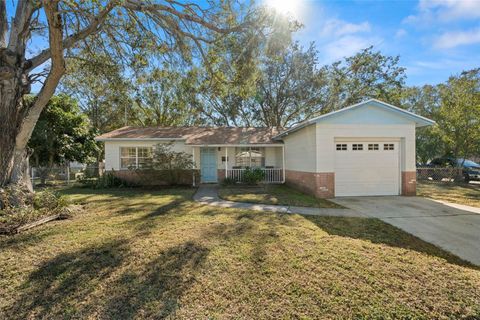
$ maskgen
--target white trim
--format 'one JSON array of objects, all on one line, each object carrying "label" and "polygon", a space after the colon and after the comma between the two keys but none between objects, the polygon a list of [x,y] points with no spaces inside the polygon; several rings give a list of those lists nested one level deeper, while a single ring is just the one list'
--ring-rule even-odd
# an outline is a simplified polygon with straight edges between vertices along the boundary
[{"label": "white trim", "polygon": [[285,178],[285,169],[286,171],[285,166],[285,147],[283,144],[282,151],[282,162],[283,176],[282,183],[285,183],[286,179]]},{"label": "white trim", "polygon": [[183,138],[95,138],[95,141],[103,141],[101,142],[108,141],[184,141],[187,139]]},{"label": "white trim", "polygon": [[282,147],[284,143],[277,143],[273,144],[185,144],[186,146],[199,147]]},{"label": "white trim", "polygon": [[403,109],[381,101],[376,99],[370,99],[363,102],[358,103],[345,108],[322,115],[313,118],[305,121],[273,137],[273,139],[277,139],[310,125],[315,123],[322,119],[341,113],[345,112],[350,110],[367,104],[373,102],[377,103],[392,110],[396,112],[402,113],[407,116],[414,118],[419,121],[414,121],[417,125],[417,127],[421,127],[425,126],[434,125],[436,122],[432,120]]}]

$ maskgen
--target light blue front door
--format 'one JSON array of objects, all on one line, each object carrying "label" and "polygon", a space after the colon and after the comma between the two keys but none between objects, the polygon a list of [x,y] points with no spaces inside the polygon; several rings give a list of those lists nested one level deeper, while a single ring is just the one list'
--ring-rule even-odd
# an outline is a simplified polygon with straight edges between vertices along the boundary
[{"label": "light blue front door", "polygon": [[216,148],[201,148],[200,152],[201,158],[200,160],[201,164],[201,182],[217,182],[217,159]]}]

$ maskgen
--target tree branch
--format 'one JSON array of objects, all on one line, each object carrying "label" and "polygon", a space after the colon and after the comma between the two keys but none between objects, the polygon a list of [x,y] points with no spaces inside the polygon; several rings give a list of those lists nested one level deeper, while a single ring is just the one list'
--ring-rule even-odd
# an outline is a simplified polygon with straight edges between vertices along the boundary
[{"label": "tree branch", "polygon": [[[75,34],[69,36],[64,40],[62,45],[64,49],[70,48],[79,41],[80,41],[86,38],[90,35],[99,31],[98,27],[105,21],[109,14],[114,8],[117,4],[117,0],[115,0],[108,3],[104,10],[103,10],[95,17],[94,17],[89,25]],[[29,60],[32,64],[28,71],[30,71],[35,68],[42,64],[51,58],[52,53],[50,48],[44,50],[36,56]]]},{"label": "tree branch", "polygon": [[44,7],[49,29],[49,46],[51,49],[51,65],[50,72],[42,88],[28,112],[23,121],[16,139],[15,149],[18,151],[24,150],[36,124],[41,112],[48,102],[52,95],[53,95],[58,84],[65,71],[65,64],[63,54],[63,40],[61,15],[58,11],[58,0],[43,0]]},{"label": "tree branch", "polygon": [[30,24],[32,15],[36,8],[35,7],[32,1],[24,0],[20,0],[17,5],[16,12],[11,28],[10,32],[8,48],[12,51],[23,54],[25,50],[25,44],[28,39],[30,31]]},{"label": "tree branch", "polygon": [[226,29],[218,27],[217,25],[208,22],[204,19],[199,16],[195,15],[187,14],[177,10],[174,8],[159,4],[145,4],[140,1],[134,0],[126,0],[126,2],[123,6],[126,8],[136,11],[150,12],[150,13],[159,15],[159,11],[167,12],[183,20],[189,21],[203,26],[218,33],[225,34],[241,30],[245,26],[239,25],[235,27]]}]

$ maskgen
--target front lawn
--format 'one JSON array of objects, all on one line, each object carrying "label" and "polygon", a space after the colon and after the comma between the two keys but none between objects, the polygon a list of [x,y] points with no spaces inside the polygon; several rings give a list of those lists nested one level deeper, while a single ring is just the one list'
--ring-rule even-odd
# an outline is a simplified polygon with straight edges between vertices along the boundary
[{"label": "front lawn", "polygon": [[265,185],[261,187],[235,186],[230,186],[222,187],[219,191],[219,197],[226,200],[238,202],[257,203],[272,205],[299,206],[306,207],[329,208],[342,208],[341,206],[325,199],[319,199],[301,192],[286,185]]},{"label": "front lawn", "polygon": [[12,237],[0,237],[0,319],[29,319],[34,318],[57,319],[80,318],[100,319],[163,318],[196,319],[270,319],[353,318],[357,319],[444,318],[480,317],[480,271],[452,255],[377,219],[329,217],[318,217],[228,209],[206,206],[190,201],[193,189],[175,189],[154,191],[129,189],[107,190],[71,189],[64,192],[72,199],[86,205],[85,213],[69,220],[57,221]]},{"label": "front lawn", "polygon": [[476,207],[480,207],[480,184],[459,184],[449,183],[427,182],[419,182],[417,186],[417,195],[448,202],[472,206]]}]

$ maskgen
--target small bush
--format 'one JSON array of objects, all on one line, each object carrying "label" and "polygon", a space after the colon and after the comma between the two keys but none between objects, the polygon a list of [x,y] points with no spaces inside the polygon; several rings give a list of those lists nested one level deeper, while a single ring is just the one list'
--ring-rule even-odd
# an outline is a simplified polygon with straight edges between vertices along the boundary
[{"label": "small bush", "polygon": [[89,187],[95,189],[99,189],[114,188],[127,186],[126,182],[116,176],[113,171],[111,172],[106,172],[101,176],[97,178],[83,178],[78,181],[87,187]]},{"label": "small bush", "polygon": [[33,201],[33,205],[34,209],[41,210],[43,209],[52,211],[58,208],[62,208],[67,206],[68,202],[65,197],[60,196],[56,193],[50,190],[46,190],[39,192],[35,193]]},{"label": "small bush", "polygon": [[226,177],[226,178],[222,180],[222,185],[226,185],[224,186],[230,185],[234,185],[238,182],[234,179],[229,177]]},{"label": "small bush", "polygon": [[265,176],[264,171],[259,168],[253,168],[255,169],[247,168],[244,173],[243,177],[244,183],[248,184],[249,185],[255,185],[262,181],[263,181]]}]

